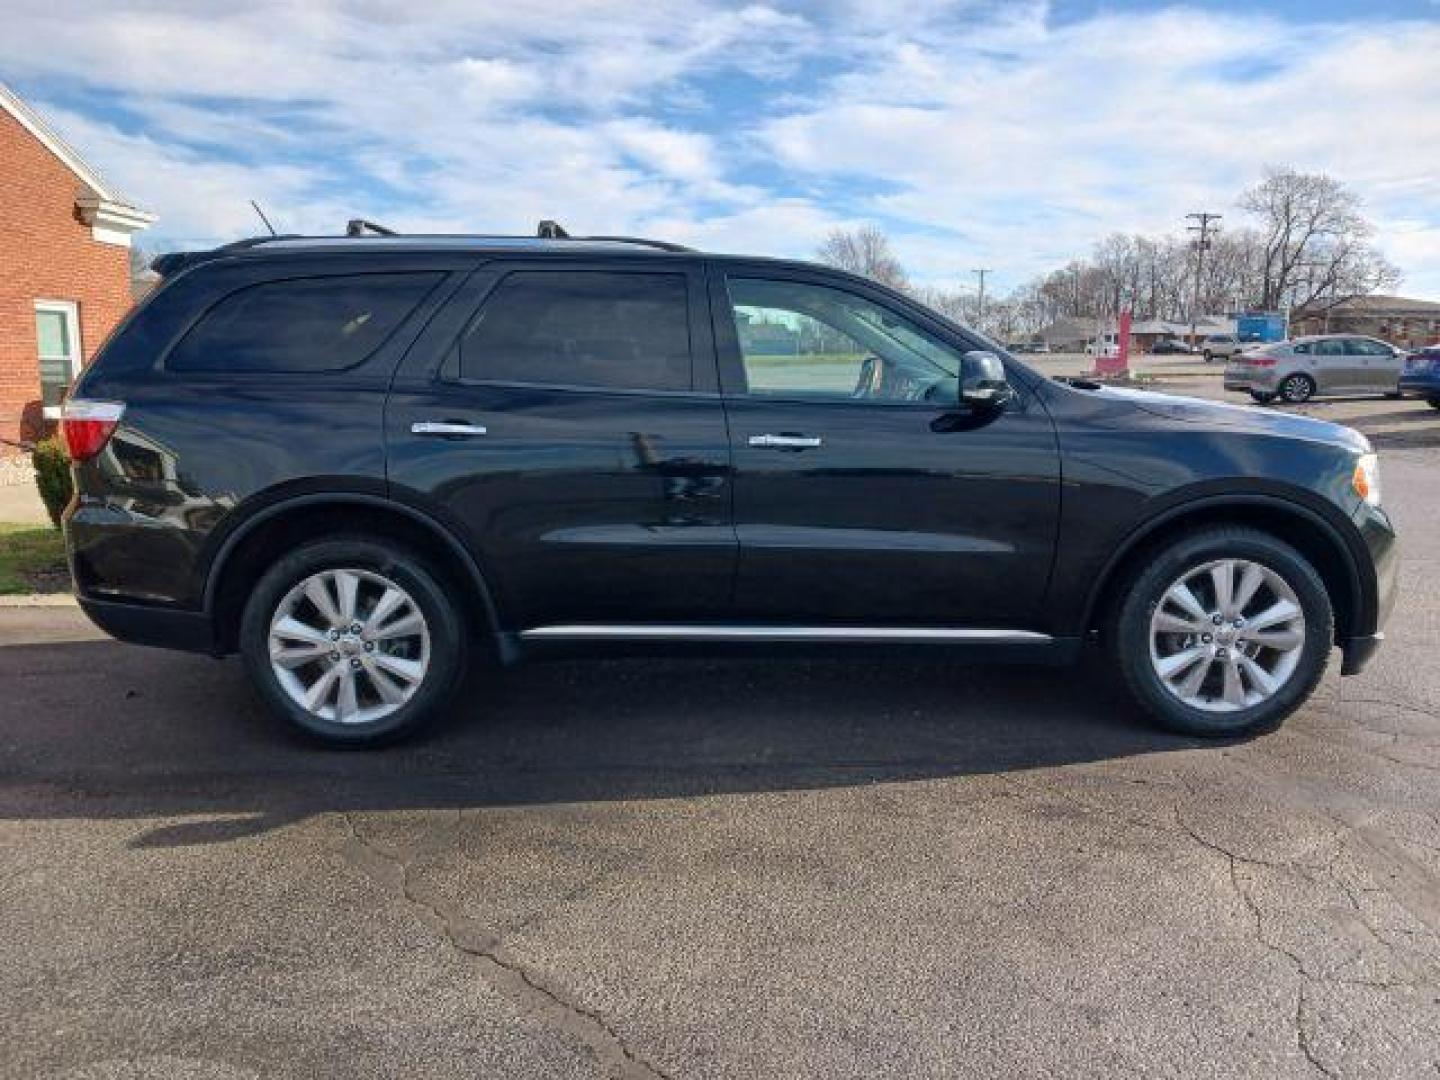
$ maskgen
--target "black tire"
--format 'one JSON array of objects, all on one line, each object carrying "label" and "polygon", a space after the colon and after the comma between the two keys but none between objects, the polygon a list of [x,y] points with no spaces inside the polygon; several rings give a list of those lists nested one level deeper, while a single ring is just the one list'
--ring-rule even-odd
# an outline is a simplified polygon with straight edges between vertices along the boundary
[{"label": "black tire", "polygon": [[[1122,683],[1137,703],[1161,725],[1181,734],[1206,737],[1234,737],[1275,728],[1311,695],[1323,675],[1334,635],[1333,607],[1322,580],[1310,563],[1292,547],[1264,532],[1242,527],[1213,527],[1148,552],[1130,578],[1123,599],[1114,614],[1108,637],[1112,657]],[[1152,617],[1167,589],[1188,570],[1221,558],[1241,558],[1262,564],[1280,575],[1294,592],[1305,618],[1305,637],[1294,672],[1270,697],[1250,707],[1218,713],[1189,705],[1168,689],[1152,665],[1150,630]]]},{"label": "black tire", "polygon": [[1282,400],[1291,403],[1302,403],[1309,400],[1316,393],[1317,387],[1315,381],[1308,375],[1301,373],[1297,373],[1286,377],[1279,386],[1279,395]]},{"label": "black tire", "polygon": [[1429,406],[1440,411],[1440,397],[1432,397],[1427,399]]},{"label": "black tire", "polygon": [[1250,390],[1249,393],[1253,400],[1260,404],[1269,404],[1276,398],[1274,393]]},{"label": "black tire", "polygon": [[[464,621],[452,597],[454,592],[442,586],[440,577],[419,555],[388,539],[346,535],[308,542],[280,559],[263,574],[252,591],[242,617],[238,644],[249,676],[270,711],[304,734],[334,747],[360,748],[380,746],[414,734],[448,705],[466,672],[468,641]],[[311,713],[290,697],[271,666],[268,644],[271,618],[284,598],[297,584],[319,571],[351,568],[380,575],[408,593],[423,616],[429,636],[429,663],[411,697],[388,715],[361,723],[343,723]]]},{"label": "black tire", "polygon": [[1212,353],[1208,350],[1203,351],[1203,358],[1205,363],[1207,364],[1211,363],[1213,358]]}]

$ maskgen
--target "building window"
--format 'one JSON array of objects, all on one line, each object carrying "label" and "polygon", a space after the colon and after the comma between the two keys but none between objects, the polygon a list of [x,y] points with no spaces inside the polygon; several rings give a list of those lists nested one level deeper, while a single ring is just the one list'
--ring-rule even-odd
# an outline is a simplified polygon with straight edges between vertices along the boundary
[{"label": "building window", "polygon": [[81,347],[78,307],[73,301],[37,300],[35,304],[36,335],[38,348],[43,414],[48,419],[58,418],[63,397],[81,368],[83,353]]}]

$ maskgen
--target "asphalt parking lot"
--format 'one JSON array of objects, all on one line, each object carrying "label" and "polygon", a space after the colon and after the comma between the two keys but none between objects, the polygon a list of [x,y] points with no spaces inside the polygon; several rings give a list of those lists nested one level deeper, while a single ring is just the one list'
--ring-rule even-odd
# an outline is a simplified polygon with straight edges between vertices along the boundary
[{"label": "asphalt parking lot", "polygon": [[[1337,401],[1302,410],[1365,429],[1381,451],[1387,500],[1406,545],[1402,597],[1385,648],[1366,674],[1340,682],[1333,666],[1317,696],[1278,733],[1233,744],[1206,744],[1154,732],[1086,671],[959,668],[939,660],[574,662],[536,666],[469,687],[454,722],[426,741],[378,754],[323,753],[286,738],[264,717],[237,664],[114,644],[66,608],[0,610],[0,927],[0,1071],[9,1076],[682,1077],[957,1076],[1435,1076],[1440,1055],[1440,414],[1418,402]],[[1173,389],[1220,397],[1218,364],[1210,375],[1174,372]]]}]

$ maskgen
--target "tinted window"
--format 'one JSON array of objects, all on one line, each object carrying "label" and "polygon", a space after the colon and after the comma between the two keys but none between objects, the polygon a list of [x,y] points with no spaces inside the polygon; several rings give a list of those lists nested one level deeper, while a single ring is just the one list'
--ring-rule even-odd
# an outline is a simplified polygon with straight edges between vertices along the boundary
[{"label": "tinted window", "polygon": [[1297,354],[1310,354],[1312,350],[1310,343],[1297,343],[1292,347],[1292,351]]},{"label": "tinted window", "polygon": [[686,278],[679,274],[572,271],[524,271],[508,274],[484,304],[478,318],[461,343],[461,372],[468,379],[627,389],[688,390],[692,385]]},{"label": "tinted window", "polygon": [[370,274],[282,280],[255,285],[231,294],[212,308],[171,353],[166,365],[173,370],[259,372],[312,372],[340,370],[360,363],[376,350],[444,276],[435,272],[410,274]]},{"label": "tinted window", "polygon": [[1315,351],[1317,355],[1326,356],[1339,356],[1345,354],[1345,345],[1343,340],[1335,339],[1319,341],[1315,345]]},{"label": "tinted window", "polygon": [[858,400],[918,401],[939,399],[954,400],[958,394],[959,353],[895,312],[844,290],[798,282],[733,278],[728,284],[748,393],[757,396],[798,396]]}]

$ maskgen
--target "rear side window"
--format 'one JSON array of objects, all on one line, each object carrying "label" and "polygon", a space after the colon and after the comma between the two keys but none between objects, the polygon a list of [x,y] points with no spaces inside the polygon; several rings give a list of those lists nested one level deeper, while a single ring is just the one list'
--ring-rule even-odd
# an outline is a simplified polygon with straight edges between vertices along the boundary
[{"label": "rear side window", "polygon": [[436,273],[342,275],[266,282],[239,290],[217,303],[172,351],[166,363],[170,370],[278,373],[337,371],[355,366],[371,355],[420,303],[444,275]]},{"label": "rear side window", "polygon": [[681,391],[691,389],[691,358],[686,279],[682,274],[582,271],[518,271],[505,277],[487,300],[460,345],[460,371],[465,379],[598,388]]}]

